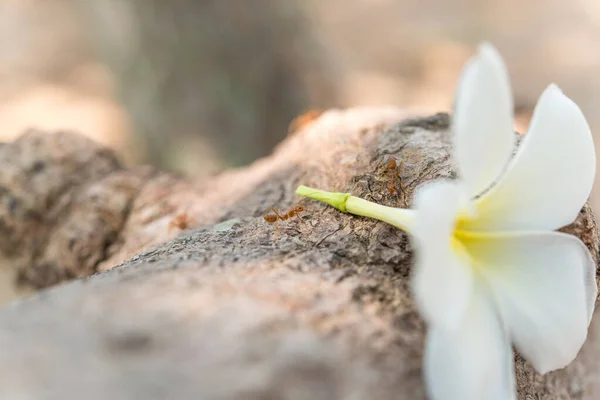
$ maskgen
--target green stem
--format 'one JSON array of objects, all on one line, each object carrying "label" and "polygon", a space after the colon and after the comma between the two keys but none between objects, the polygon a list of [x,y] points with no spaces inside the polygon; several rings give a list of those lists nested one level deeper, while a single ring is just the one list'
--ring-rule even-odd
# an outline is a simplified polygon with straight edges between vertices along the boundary
[{"label": "green stem", "polygon": [[306,186],[299,186],[296,191],[297,195],[321,201],[332,206],[341,211],[361,216],[377,219],[388,223],[409,233],[413,230],[415,218],[415,211],[407,209],[396,208],[385,206],[375,203],[353,196],[349,193],[343,193],[329,192],[311,188]]}]

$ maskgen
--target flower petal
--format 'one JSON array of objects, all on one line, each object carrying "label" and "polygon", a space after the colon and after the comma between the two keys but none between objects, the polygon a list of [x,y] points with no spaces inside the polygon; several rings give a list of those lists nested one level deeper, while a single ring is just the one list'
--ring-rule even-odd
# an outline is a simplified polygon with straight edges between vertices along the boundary
[{"label": "flower petal", "polygon": [[458,164],[459,174],[467,187],[468,194],[473,197],[486,189],[497,179],[509,160],[515,144],[515,135],[513,129],[513,105],[509,79],[501,57],[495,48],[489,44],[482,44],[478,50],[478,54],[469,61],[463,71],[458,87],[455,104],[455,110],[452,119],[452,128],[454,140],[454,153]]},{"label": "flower petal", "polygon": [[486,296],[484,287],[478,287],[459,329],[451,331],[433,328],[429,332],[426,343],[424,365],[425,380],[429,397],[433,400],[507,400],[515,398],[514,370],[512,349],[488,295]]},{"label": "flower petal", "polygon": [[461,204],[461,191],[455,184],[448,181],[438,181],[426,185],[418,190],[415,199],[417,215],[414,225],[413,236],[417,248],[415,268],[413,274],[413,289],[417,304],[428,323],[450,329],[458,325],[470,301],[473,281],[473,274],[469,258],[460,244],[452,238],[457,214]]},{"label": "flower petal", "polygon": [[529,360],[540,373],[564,367],[574,359],[585,340],[597,293],[595,278],[595,265],[588,250],[576,236],[555,232],[526,232],[522,233],[477,234],[462,239],[465,247],[473,259],[477,269],[487,282],[511,338],[523,356]]},{"label": "flower petal", "polygon": [[536,107],[529,131],[526,135],[512,163],[496,185],[475,202],[479,216],[465,226],[466,230],[554,230],[573,222],[589,196],[594,179],[596,164],[594,145],[589,127],[579,107],[562,93],[556,85],[550,85],[543,93]]}]

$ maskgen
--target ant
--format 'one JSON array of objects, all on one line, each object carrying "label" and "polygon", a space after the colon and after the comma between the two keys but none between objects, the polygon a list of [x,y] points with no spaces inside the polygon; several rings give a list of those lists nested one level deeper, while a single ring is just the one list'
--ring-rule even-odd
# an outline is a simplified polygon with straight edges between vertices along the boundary
[{"label": "ant", "polygon": [[270,224],[275,223],[275,231],[277,228],[277,224],[278,220],[284,221],[290,219],[295,216],[301,222],[305,222],[300,218],[299,214],[305,210],[303,206],[296,206],[291,209],[286,213],[282,214],[276,210],[272,206],[268,209],[271,210],[275,213],[273,214],[270,213],[263,216],[264,220]]},{"label": "ant", "polygon": [[323,114],[323,110],[313,109],[307,111],[293,119],[288,128],[288,134],[292,134],[297,132],[315,120]]},{"label": "ant", "polygon": [[177,228],[180,230],[185,230],[189,228],[191,224],[195,222],[195,219],[191,217],[187,211],[186,212],[179,214],[169,222],[169,231],[170,233],[173,228]]},{"label": "ant", "polygon": [[384,171],[383,175],[387,175],[388,178],[387,183],[387,190],[390,195],[394,195],[396,192],[396,182],[400,183],[399,184],[401,193],[405,195],[400,176],[400,172],[403,162],[401,161],[398,163],[394,157],[390,157],[384,166]]}]

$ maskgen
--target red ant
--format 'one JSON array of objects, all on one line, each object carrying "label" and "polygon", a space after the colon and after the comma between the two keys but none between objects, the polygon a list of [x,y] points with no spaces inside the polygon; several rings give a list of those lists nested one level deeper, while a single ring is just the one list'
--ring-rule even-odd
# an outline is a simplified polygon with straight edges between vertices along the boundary
[{"label": "red ant", "polygon": [[269,223],[275,223],[279,220],[284,221],[296,216],[299,221],[303,222],[298,214],[304,211],[304,206],[296,206],[287,212],[282,215],[276,210],[272,206],[268,209],[273,210],[274,214],[266,214],[262,217]]},{"label": "red ant", "polygon": [[405,194],[402,184],[400,176],[400,171],[403,163],[401,160],[398,164],[396,160],[397,159],[390,157],[384,166],[384,174],[390,179],[387,182],[387,190],[390,195],[394,195],[396,192],[396,182],[399,182],[400,190],[403,195]]},{"label": "red ant", "polygon": [[177,228],[182,231],[188,229],[190,225],[197,221],[188,214],[188,212],[184,212],[184,213],[179,214],[169,222],[169,234],[173,228]]},{"label": "red ant", "polygon": [[282,214],[276,210],[272,206],[268,209],[273,210],[274,214],[265,214],[263,217],[265,221],[271,224],[275,223],[275,230],[277,230],[277,224],[278,220],[284,221],[290,219],[295,215],[300,222],[305,222],[300,218],[299,214],[305,210],[303,206],[296,206],[291,209],[286,213]]},{"label": "red ant", "polygon": [[309,110],[298,116],[289,124],[288,130],[288,134],[292,134],[297,132],[315,120],[323,114],[322,110],[313,109]]}]

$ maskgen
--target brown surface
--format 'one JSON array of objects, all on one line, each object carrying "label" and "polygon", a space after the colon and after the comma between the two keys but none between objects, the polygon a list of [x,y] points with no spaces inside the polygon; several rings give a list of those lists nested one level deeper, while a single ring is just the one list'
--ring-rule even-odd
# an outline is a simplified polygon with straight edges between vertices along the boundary
[{"label": "brown surface", "polygon": [[[170,398],[237,399],[424,399],[420,365],[425,330],[409,294],[408,281],[412,261],[410,243],[406,234],[383,223],[343,214],[327,206],[295,197],[294,190],[300,184],[353,193],[388,205],[407,206],[417,185],[434,178],[455,176],[449,155],[448,117],[443,115],[399,122],[405,116],[400,110],[353,110],[328,112],[283,143],[273,155],[245,169],[228,172],[204,182],[192,182],[146,169],[123,170],[110,154],[85,139],[64,134],[42,136],[34,133],[0,148],[1,216],[3,233],[0,248],[21,260],[34,253],[32,263],[17,264],[27,283],[36,285],[48,275],[61,279],[107,269],[127,258],[121,265],[89,279],[75,281],[38,294],[0,311],[0,397],[36,399],[157,399]],[[578,359],[566,369],[540,377],[517,356],[517,380],[521,399],[582,399],[596,387],[597,340],[595,333]],[[401,177],[408,196],[388,195],[382,163],[390,155],[404,160]],[[584,239],[597,259],[599,243],[594,219],[587,206],[570,230]],[[285,210],[298,203],[306,208],[302,221],[280,222],[276,230],[261,217],[270,205]],[[174,216],[188,212],[197,227],[161,244],[178,231],[168,227]],[[68,246],[74,236],[77,245]]]}]

